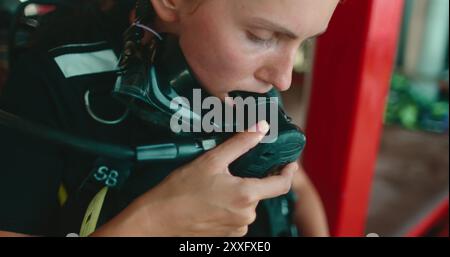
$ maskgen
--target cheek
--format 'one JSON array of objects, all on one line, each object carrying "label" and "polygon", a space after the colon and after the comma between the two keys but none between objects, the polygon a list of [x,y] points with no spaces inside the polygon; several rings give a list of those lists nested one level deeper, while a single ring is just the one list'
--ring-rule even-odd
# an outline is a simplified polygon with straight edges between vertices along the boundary
[{"label": "cheek", "polygon": [[233,37],[231,33],[222,25],[209,22],[199,26],[199,24],[193,24],[189,27],[184,29],[183,33],[180,37],[182,49],[186,56],[188,62],[200,81],[207,90],[214,95],[235,90],[248,81],[252,80],[255,68],[255,61],[242,49],[243,43],[239,37]]}]

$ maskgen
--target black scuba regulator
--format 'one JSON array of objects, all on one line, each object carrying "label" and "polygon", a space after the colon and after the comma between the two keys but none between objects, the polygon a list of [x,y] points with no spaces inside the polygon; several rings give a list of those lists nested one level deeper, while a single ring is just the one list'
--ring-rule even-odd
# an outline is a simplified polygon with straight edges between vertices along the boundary
[{"label": "black scuba regulator", "polygon": [[[151,17],[148,13],[151,7],[149,1],[137,1],[137,18],[134,24],[124,33],[125,48],[119,64],[121,72],[113,92],[114,96],[127,105],[129,109],[142,119],[155,125],[169,129],[171,119],[176,112],[183,113],[187,116],[189,131],[194,131],[194,126],[196,119],[202,119],[204,113],[199,113],[188,106],[179,106],[175,109],[172,104],[174,99],[181,97],[193,101],[200,99],[193,99],[193,90],[201,90],[202,100],[210,96],[195,77],[195,73],[190,68],[180,47],[177,36],[167,34],[160,35],[142,24],[150,22]],[[261,143],[236,161],[230,167],[230,171],[237,176],[254,177],[263,177],[274,168],[296,161],[299,157],[305,145],[305,137],[298,127],[291,123],[289,118],[277,102],[275,120],[265,119],[272,125],[277,126],[278,136],[270,143]],[[236,131],[237,122],[236,114],[239,110],[233,109],[234,116],[230,125],[224,120],[218,121],[214,120],[214,127],[218,129],[219,133],[184,133],[180,132],[177,134],[181,141],[196,138],[213,141],[219,144],[233,134],[223,132],[231,125],[232,131]],[[270,99],[274,96],[274,90],[266,94],[254,94],[246,92],[233,92],[229,95],[243,98],[266,99],[265,105],[266,111],[273,111],[273,104]],[[147,42],[142,42],[145,30],[149,32]],[[247,116],[249,109],[242,109]],[[246,123],[245,129],[254,124]]]},{"label": "black scuba regulator", "polygon": [[[124,34],[125,44],[119,65],[120,69],[115,87],[112,93],[114,97],[125,104],[136,116],[154,125],[170,129],[170,119],[179,109],[171,108],[171,102],[178,97],[191,99],[193,90],[202,90],[202,96],[207,97],[208,93],[204,90],[189,67],[180,47],[177,38],[172,35],[160,35],[153,31],[148,42],[142,42],[146,30],[152,30],[144,25],[149,23],[152,18],[147,10],[151,8],[149,0],[138,1],[136,12],[137,16],[136,22]],[[212,149],[233,135],[233,133],[218,132],[208,133],[177,133],[177,142],[171,142],[166,144],[146,145],[134,148],[126,146],[118,146],[82,138],[26,121],[9,113],[0,110],[0,124],[32,134],[50,141],[93,154],[116,159],[131,160],[138,162],[167,161],[189,161]],[[275,168],[294,162],[298,159],[305,145],[305,136],[297,126],[291,123],[290,119],[284,112],[281,106],[277,106],[276,120],[267,120],[271,125],[277,123],[277,137],[270,143],[261,143],[230,165],[230,170],[234,175],[244,177],[264,177]],[[255,94],[243,92],[234,92],[229,95],[246,97],[267,98],[267,103],[271,103],[270,98],[274,92],[266,94]],[[192,125],[196,118],[201,118],[202,114],[187,108],[184,111]],[[218,122],[215,126],[222,127],[224,132],[226,126],[236,127],[236,122],[229,124],[225,122]],[[254,124],[246,124],[246,128]]]}]

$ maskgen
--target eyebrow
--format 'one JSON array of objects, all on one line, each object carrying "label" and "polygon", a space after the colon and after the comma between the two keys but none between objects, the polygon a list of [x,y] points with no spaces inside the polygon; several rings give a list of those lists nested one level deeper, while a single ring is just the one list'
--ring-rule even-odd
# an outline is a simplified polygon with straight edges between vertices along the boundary
[{"label": "eyebrow", "polygon": [[[257,17],[252,19],[253,23],[258,26],[264,27],[264,28],[272,30],[278,33],[283,34],[290,38],[295,40],[299,38],[299,36],[290,30],[278,24],[266,19]],[[308,38],[309,39],[315,38],[320,36],[326,32],[326,29]]]}]

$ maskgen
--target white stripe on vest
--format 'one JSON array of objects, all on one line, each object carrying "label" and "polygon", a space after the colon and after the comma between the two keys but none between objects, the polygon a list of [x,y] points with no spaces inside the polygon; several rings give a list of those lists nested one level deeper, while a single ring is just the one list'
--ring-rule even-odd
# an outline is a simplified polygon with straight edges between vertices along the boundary
[{"label": "white stripe on vest", "polygon": [[56,62],[66,78],[69,78],[82,75],[94,74],[98,73],[114,71],[117,70],[117,66],[118,60],[115,54],[110,48],[106,50],[96,51],[97,52],[77,53],[65,54],[60,56],[54,57]]}]

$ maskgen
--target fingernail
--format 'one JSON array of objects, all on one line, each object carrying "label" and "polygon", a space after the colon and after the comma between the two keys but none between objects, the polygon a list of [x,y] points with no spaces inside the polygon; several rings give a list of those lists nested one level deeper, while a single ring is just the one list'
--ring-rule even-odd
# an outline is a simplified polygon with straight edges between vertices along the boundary
[{"label": "fingernail", "polygon": [[257,123],[256,127],[257,131],[258,132],[265,135],[269,131],[270,127],[268,123],[266,122],[268,121],[263,120],[258,123]]}]

